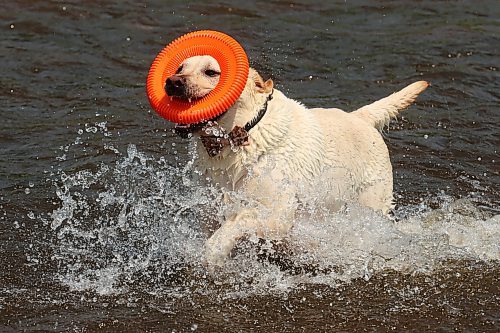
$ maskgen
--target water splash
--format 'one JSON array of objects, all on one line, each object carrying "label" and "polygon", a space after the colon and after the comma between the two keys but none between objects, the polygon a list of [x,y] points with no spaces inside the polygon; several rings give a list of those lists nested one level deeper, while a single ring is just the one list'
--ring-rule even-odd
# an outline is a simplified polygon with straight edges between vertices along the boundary
[{"label": "water splash", "polygon": [[56,185],[56,194],[61,202],[61,206],[52,212],[50,225],[57,237],[56,252],[54,259],[62,263],[63,270],[60,275],[60,279],[76,290],[93,289],[100,293],[111,293],[120,292],[125,282],[133,282],[134,275],[141,274],[154,266],[167,264],[171,266],[187,261],[199,261],[203,240],[198,223],[197,206],[208,204],[204,194],[197,193],[201,187],[192,186],[189,179],[178,169],[168,165],[164,159],[154,160],[137,151],[135,145],[129,145],[126,156],[111,166],[102,163],[96,171],[82,170],[71,175],[61,172],[59,181]]},{"label": "water splash", "polygon": [[228,298],[260,293],[285,293],[306,283],[326,284],[332,286],[360,278],[368,280],[375,274],[388,270],[410,273],[430,272],[451,259],[466,259],[490,261],[500,261],[500,216],[490,217],[476,208],[470,201],[441,198],[442,208],[433,210],[424,205],[400,208],[396,213],[397,220],[390,220],[368,209],[356,206],[348,207],[344,212],[324,215],[321,219],[299,218],[287,239],[279,243],[267,242],[254,238],[241,242],[218,276],[209,276],[203,264],[204,242],[207,236],[201,225],[211,218],[219,219],[225,210],[215,198],[219,195],[216,189],[201,185],[192,178],[192,161],[187,161],[184,168],[170,165],[164,158],[155,158],[139,151],[135,145],[129,145],[125,155],[118,154],[114,164],[101,163],[97,168],[80,170],[71,174],[61,171],[55,185],[60,206],[52,212],[49,223],[56,239],[53,259],[60,266],[58,279],[74,290],[96,292],[103,295],[122,294],[138,288],[150,294],[184,297],[190,293],[215,294],[219,297]]}]

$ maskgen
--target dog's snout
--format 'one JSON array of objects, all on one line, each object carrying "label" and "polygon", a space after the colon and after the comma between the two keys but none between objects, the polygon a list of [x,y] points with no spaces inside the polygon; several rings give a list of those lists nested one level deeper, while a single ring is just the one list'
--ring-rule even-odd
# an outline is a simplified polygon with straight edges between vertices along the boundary
[{"label": "dog's snout", "polygon": [[185,81],[184,78],[175,75],[170,77],[166,80],[165,87],[165,89],[166,93],[170,96],[180,96],[184,94]]},{"label": "dog's snout", "polygon": [[184,79],[180,77],[176,76],[173,76],[167,79],[167,83],[169,82],[175,87],[182,87],[184,84]]}]

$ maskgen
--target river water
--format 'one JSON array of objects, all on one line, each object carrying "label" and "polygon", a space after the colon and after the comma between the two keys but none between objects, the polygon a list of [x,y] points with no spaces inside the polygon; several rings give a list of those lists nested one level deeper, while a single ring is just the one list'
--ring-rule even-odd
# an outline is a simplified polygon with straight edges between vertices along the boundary
[{"label": "river water", "polygon": [[[0,58],[2,67],[0,97],[0,332],[280,332],[435,331],[498,332],[500,328],[500,171],[500,73],[500,7],[496,1],[272,1],[262,2],[240,1],[5,1],[0,4]],[[153,113],[145,95],[145,77],[155,55],[172,39],[198,28],[228,32],[244,46],[251,63],[265,78],[272,77],[279,90],[311,107],[326,106],[352,110],[423,78],[432,84],[385,134],[394,167],[396,207],[393,221],[356,206],[346,213],[327,215],[323,221],[299,219],[285,246],[250,240],[242,243],[219,275],[211,276],[202,265],[204,235],[199,223],[204,206],[219,214],[224,208],[210,200],[214,191],[192,182],[187,141],[172,134],[172,125]]]}]

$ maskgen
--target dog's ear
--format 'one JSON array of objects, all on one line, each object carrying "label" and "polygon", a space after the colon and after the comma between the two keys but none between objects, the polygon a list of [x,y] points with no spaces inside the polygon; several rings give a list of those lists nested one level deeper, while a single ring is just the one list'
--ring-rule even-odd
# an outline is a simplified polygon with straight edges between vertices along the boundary
[{"label": "dog's ear", "polygon": [[274,84],[272,80],[273,79],[268,79],[268,80],[264,82],[262,78],[258,75],[255,81],[256,86],[259,93],[269,93],[272,91]]},{"label": "dog's ear", "polygon": [[273,80],[271,79],[267,79],[269,80],[265,81],[263,91],[265,93],[271,93],[273,89],[274,85]]}]

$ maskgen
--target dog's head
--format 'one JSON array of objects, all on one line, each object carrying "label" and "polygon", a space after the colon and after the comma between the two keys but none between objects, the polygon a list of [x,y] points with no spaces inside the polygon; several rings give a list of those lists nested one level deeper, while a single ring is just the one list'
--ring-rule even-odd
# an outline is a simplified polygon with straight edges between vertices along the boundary
[{"label": "dog's head", "polygon": [[175,74],[167,79],[165,85],[165,90],[168,95],[187,100],[202,98],[216,87],[220,78],[220,67],[218,63],[213,57],[206,55],[195,56],[185,59],[178,68]]},{"label": "dog's head", "polygon": [[[207,55],[190,57],[183,61],[175,74],[166,80],[165,89],[168,95],[187,100],[202,98],[211,92],[217,85],[220,78],[221,70],[217,61],[212,57]],[[273,81],[270,79],[265,82],[255,69],[250,68],[248,78],[244,90],[236,102],[218,121],[228,132],[237,125],[242,127],[249,121],[255,117],[261,107],[263,106],[268,95],[273,89]]]}]

